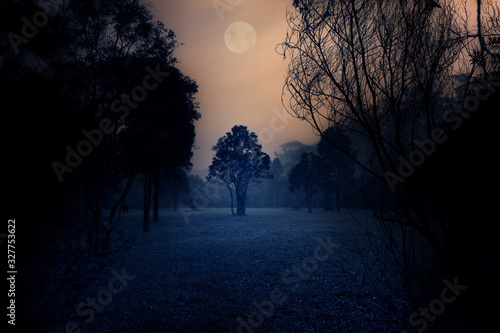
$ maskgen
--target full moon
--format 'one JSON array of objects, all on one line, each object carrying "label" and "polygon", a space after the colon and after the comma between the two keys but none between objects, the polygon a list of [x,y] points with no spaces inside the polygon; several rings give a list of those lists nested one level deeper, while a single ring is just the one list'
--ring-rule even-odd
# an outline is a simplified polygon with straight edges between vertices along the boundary
[{"label": "full moon", "polygon": [[226,30],[224,36],[224,40],[226,45],[228,49],[235,53],[244,53],[251,50],[254,46],[256,42],[257,36],[256,31],[252,25],[246,22],[239,21],[231,24]]}]

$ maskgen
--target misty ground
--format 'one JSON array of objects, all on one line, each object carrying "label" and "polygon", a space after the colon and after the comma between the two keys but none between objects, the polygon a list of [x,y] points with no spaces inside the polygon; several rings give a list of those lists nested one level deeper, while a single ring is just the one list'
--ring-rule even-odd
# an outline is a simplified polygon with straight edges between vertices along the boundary
[{"label": "misty ground", "polygon": [[[167,210],[160,211],[160,221],[151,223],[151,233],[141,233],[142,214],[138,211],[131,211],[123,216],[119,229],[125,233],[138,233],[135,242],[129,252],[110,268],[135,276],[124,290],[113,295],[112,299],[88,324],[84,321],[90,317],[75,314],[72,318],[83,332],[239,332],[268,332],[402,332],[398,322],[407,321],[409,310],[402,307],[386,285],[369,275],[364,275],[364,267],[359,252],[367,246],[366,235],[348,212],[327,212],[318,210],[311,213],[282,209],[248,209],[246,216],[232,216],[229,209],[205,209],[185,220],[180,213]],[[104,272],[78,298],[83,302],[88,297],[96,297],[101,289],[106,289],[113,276],[109,270]],[[327,244],[329,236],[335,247],[331,253],[317,251],[316,256],[326,261],[319,262],[313,259],[320,239]],[[367,211],[355,211],[358,222],[364,224],[370,215]],[[270,304],[270,299],[282,301],[272,309],[261,304]],[[293,271],[293,266],[302,267],[300,272]],[[255,301],[262,306],[262,312],[254,305]],[[238,317],[244,319],[247,326],[238,321]]]}]

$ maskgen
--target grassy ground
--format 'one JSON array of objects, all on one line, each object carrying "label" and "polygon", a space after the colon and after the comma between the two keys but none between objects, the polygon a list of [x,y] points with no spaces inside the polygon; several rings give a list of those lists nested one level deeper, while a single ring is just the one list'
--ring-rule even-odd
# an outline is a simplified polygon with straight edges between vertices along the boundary
[{"label": "grassy ground", "polygon": [[[105,291],[114,277],[111,271],[106,271],[79,297],[83,303],[89,297],[104,300],[105,305],[92,315],[88,306],[81,309],[71,318],[83,332],[331,332],[402,332],[396,323],[401,318],[407,318],[408,314],[394,306],[393,298],[388,290],[373,279],[365,279],[359,248],[366,248],[366,235],[348,212],[333,212],[315,211],[311,214],[283,209],[248,209],[246,216],[232,216],[229,209],[204,209],[186,219],[179,213],[168,210],[160,211],[160,222],[151,222],[150,233],[142,233],[142,212],[132,211],[124,215],[120,225],[121,231],[128,234],[137,232],[136,241],[128,253],[111,267],[118,273],[126,272],[131,275],[122,291],[117,281],[110,285],[116,292],[112,294]],[[354,213],[359,222],[365,222],[370,213],[359,211]]]}]

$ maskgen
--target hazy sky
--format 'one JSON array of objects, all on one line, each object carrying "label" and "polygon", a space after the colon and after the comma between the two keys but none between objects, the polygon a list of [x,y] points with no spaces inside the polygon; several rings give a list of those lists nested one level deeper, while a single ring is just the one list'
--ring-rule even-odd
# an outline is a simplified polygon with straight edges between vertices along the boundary
[{"label": "hazy sky", "polygon": [[[273,158],[280,145],[286,142],[297,140],[307,144],[316,143],[319,139],[313,132],[310,125],[286,114],[285,124],[277,120],[274,110],[284,112],[281,102],[281,95],[287,63],[276,51],[276,46],[284,40],[287,32],[286,13],[287,9],[291,10],[292,0],[148,0],[156,19],[163,21],[167,27],[175,32],[179,41],[185,45],[180,46],[175,55],[180,61],[179,68],[199,84],[199,93],[195,96],[201,105],[200,110],[202,117],[197,124],[197,145],[192,162],[194,171],[208,168],[213,154],[211,147],[227,132],[235,125],[246,125],[252,131],[257,133],[265,151]],[[255,28],[257,35],[256,45],[251,51],[241,54],[234,53],[227,48],[224,41],[224,35],[228,26],[237,21],[247,22]],[[475,1],[469,1],[467,7],[475,14]],[[273,133],[270,129],[280,129]]]},{"label": "hazy sky", "polygon": [[[194,153],[193,170],[200,170],[208,168],[213,154],[211,147],[227,132],[235,125],[246,125],[252,131],[257,133],[265,151],[273,158],[280,145],[286,142],[297,140],[310,144],[317,142],[319,138],[314,135],[310,125],[287,114],[284,122],[278,118],[272,110],[284,112],[281,102],[281,95],[287,63],[275,50],[277,45],[284,41],[287,29],[286,20],[286,9],[292,5],[293,0],[150,0],[155,18],[164,22],[167,28],[171,29],[176,33],[178,41],[184,44],[178,48],[175,55],[181,63],[177,66],[185,73],[199,84],[199,93],[195,96],[200,105],[201,118],[197,124],[197,148]],[[256,46],[249,52],[240,54],[234,53],[227,48],[224,41],[224,34],[228,26],[237,21],[249,22],[255,29],[257,34]]]}]

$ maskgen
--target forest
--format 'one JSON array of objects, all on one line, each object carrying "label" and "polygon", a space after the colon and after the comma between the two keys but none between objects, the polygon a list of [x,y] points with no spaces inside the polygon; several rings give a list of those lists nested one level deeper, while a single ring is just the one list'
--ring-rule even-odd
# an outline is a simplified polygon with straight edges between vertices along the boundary
[{"label": "forest", "polygon": [[318,140],[310,145],[297,140],[281,143],[279,151],[264,151],[261,138],[243,120],[228,127],[212,145],[212,161],[206,170],[193,170],[200,121],[208,113],[198,98],[203,87],[183,71],[175,54],[184,45],[167,23],[155,19],[150,6],[137,0],[48,1],[4,0],[0,2],[0,91],[4,120],[4,221],[15,221],[15,229],[7,223],[0,240],[10,258],[7,304],[16,304],[7,326],[24,331],[227,332],[281,331],[320,332],[498,332],[498,287],[500,251],[496,235],[498,178],[496,152],[500,98],[500,5],[494,0],[473,1],[477,11],[467,11],[468,1],[398,0],[290,0],[286,14],[287,31],[274,51],[287,65],[280,98],[292,121],[306,122]]}]

